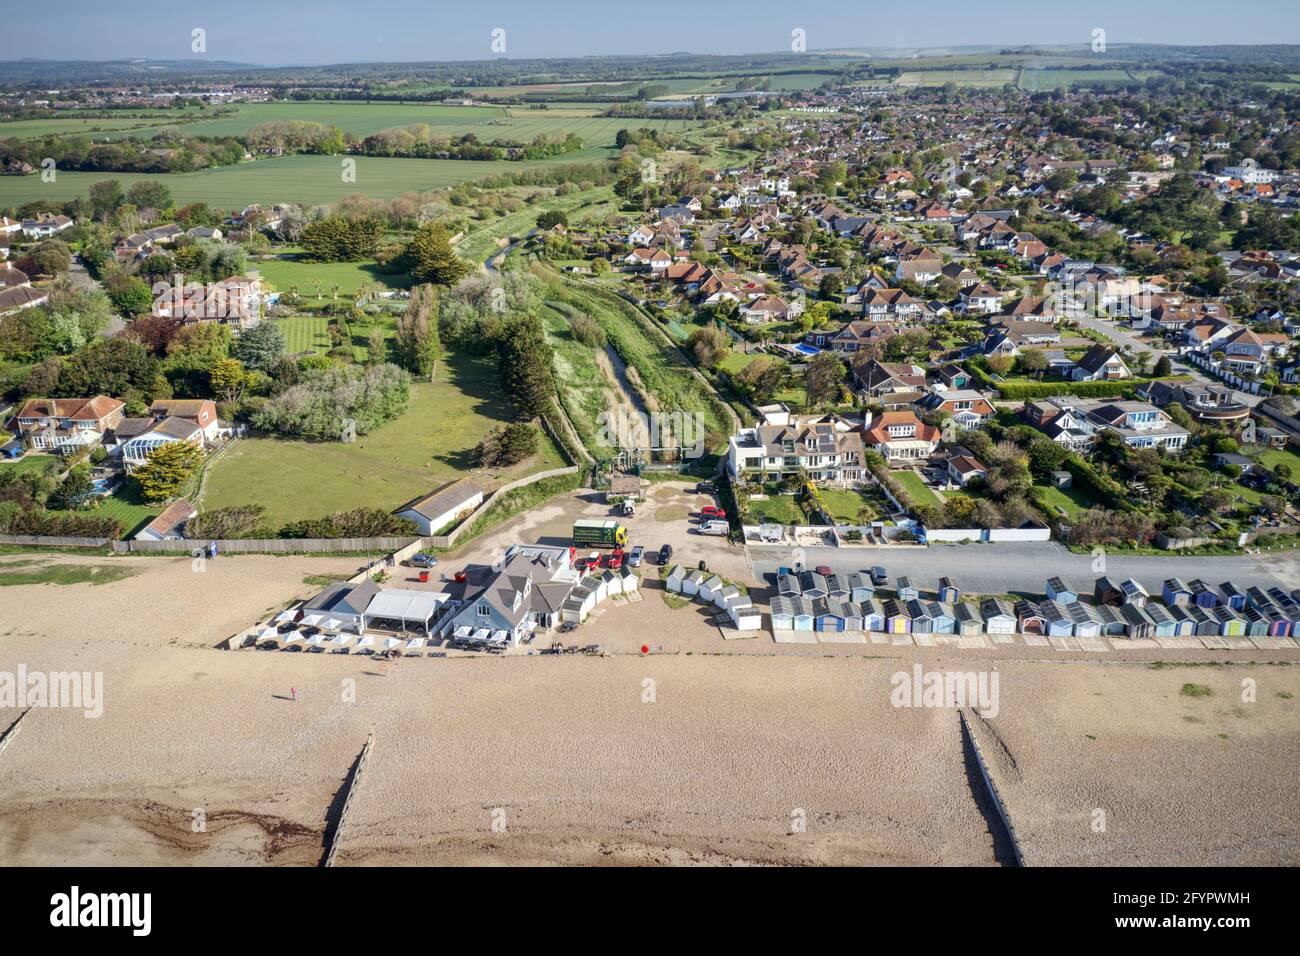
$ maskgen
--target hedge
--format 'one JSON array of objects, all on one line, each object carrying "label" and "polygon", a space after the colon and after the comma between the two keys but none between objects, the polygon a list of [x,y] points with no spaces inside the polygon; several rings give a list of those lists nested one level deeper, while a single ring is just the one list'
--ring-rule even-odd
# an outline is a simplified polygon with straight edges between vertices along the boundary
[{"label": "hedge", "polygon": [[1138,509],[1128,500],[1128,492],[1120,483],[1100,472],[1078,455],[1072,454],[1065,461],[1065,468],[1071,473],[1073,480],[1080,483],[1093,497],[1115,509],[1123,511],[1134,511]]}]

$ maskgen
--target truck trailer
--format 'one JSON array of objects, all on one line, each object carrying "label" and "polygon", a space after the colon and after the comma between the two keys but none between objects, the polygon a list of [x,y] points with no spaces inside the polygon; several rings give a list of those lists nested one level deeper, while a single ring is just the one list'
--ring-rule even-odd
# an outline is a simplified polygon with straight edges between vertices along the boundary
[{"label": "truck trailer", "polygon": [[622,548],[626,546],[628,538],[627,528],[615,520],[609,519],[581,519],[574,522],[573,539],[575,545],[605,548]]}]

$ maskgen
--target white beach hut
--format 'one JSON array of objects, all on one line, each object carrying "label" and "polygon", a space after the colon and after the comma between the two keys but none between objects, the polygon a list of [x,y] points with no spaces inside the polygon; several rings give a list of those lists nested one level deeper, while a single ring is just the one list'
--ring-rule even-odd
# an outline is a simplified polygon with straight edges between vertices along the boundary
[{"label": "white beach hut", "polygon": [[717,594],[725,587],[725,583],[721,577],[715,574],[699,586],[698,596],[701,601],[705,603],[715,603]]},{"label": "white beach hut", "polygon": [[667,590],[674,593],[682,593],[683,587],[683,582],[686,576],[684,569],[679,564],[671,569],[665,581],[665,585]]},{"label": "white beach hut", "polygon": [[683,580],[682,584],[681,593],[686,596],[693,597],[698,594],[701,586],[705,582],[705,577],[704,573],[698,570],[693,570],[688,573]]},{"label": "white beach hut", "polygon": [[732,600],[740,597],[741,593],[740,588],[733,584],[726,584],[714,594],[713,603],[720,607],[724,607]]},{"label": "white beach hut", "polygon": [[770,605],[771,622],[773,630],[793,630],[793,621],[794,609],[792,599],[785,596],[777,596],[772,598]]}]

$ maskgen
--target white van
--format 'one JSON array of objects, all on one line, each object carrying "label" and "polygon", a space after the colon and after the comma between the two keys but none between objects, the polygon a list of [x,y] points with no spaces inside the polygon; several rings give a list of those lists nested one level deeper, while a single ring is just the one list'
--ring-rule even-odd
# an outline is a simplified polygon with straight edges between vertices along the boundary
[{"label": "white van", "polygon": [[699,528],[700,533],[705,535],[724,536],[728,534],[730,529],[729,523],[724,520],[711,520],[701,524]]}]

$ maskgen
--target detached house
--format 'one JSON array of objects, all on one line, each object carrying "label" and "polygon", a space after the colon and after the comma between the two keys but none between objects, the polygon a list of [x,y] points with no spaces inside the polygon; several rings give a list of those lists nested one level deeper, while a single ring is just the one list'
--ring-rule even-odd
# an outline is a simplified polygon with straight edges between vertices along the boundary
[{"label": "detached house", "polygon": [[991,419],[995,413],[995,409],[987,399],[978,391],[970,389],[954,389],[930,392],[915,403],[919,409],[950,416],[960,427],[967,430],[978,427]]},{"label": "detached house", "polygon": [[732,477],[777,480],[803,473],[816,482],[834,485],[852,484],[862,480],[865,473],[863,438],[861,433],[847,421],[834,415],[815,418],[794,418],[785,424],[771,423],[742,430],[729,441],[727,467]]},{"label": "detached house", "polygon": [[1111,348],[1099,344],[1091,347],[1078,359],[1069,376],[1076,381],[1106,381],[1131,378],[1131,372],[1120,356]]},{"label": "detached house", "polygon": [[28,399],[18,411],[11,424],[24,446],[30,449],[68,454],[81,449],[88,449],[101,442],[105,434],[117,426],[123,420],[124,404],[119,400],[101,395],[92,398]]},{"label": "detached house", "polygon": [[877,450],[889,461],[913,461],[927,458],[935,452],[940,442],[940,430],[923,422],[912,412],[906,411],[884,413],[863,436],[864,444]]}]

